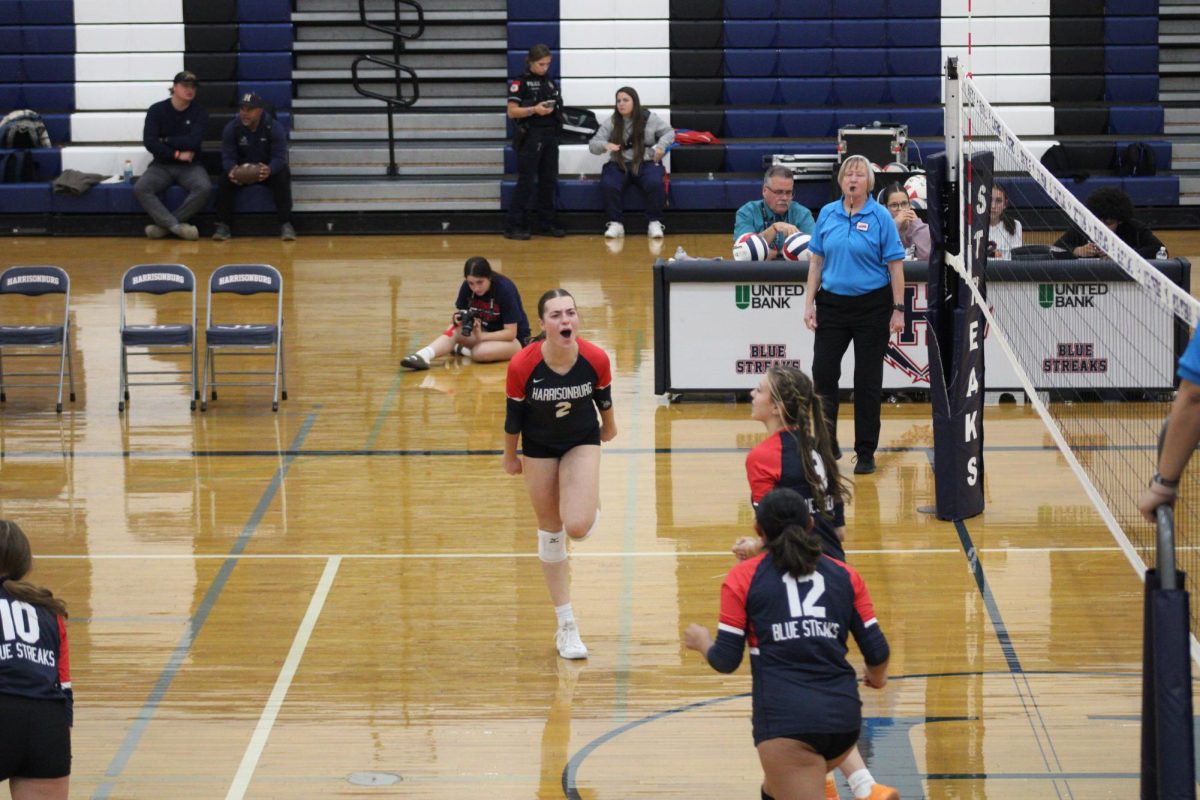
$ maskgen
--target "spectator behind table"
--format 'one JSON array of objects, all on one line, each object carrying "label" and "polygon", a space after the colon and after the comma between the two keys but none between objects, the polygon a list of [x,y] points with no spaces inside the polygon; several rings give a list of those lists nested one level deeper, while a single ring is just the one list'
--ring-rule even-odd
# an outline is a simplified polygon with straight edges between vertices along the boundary
[{"label": "spectator behind table", "polygon": [[[238,114],[225,126],[222,136],[222,157],[223,173],[218,181],[217,212],[218,225],[212,239],[219,241],[230,240],[235,191],[254,183],[265,182],[273,196],[283,240],[292,241],[297,237],[291,222],[292,200],[288,154],[287,133],[285,126],[264,109],[265,103],[257,93],[247,92],[241,96]],[[245,163],[258,166],[257,180],[242,184],[235,179],[234,168]]]},{"label": "spectator behind table", "polygon": [[621,87],[616,93],[614,112],[601,126],[589,143],[589,151],[596,155],[608,153],[609,159],[602,168],[601,188],[608,220],[605,237],[610,239],[624,237],[622,193],[628,182],[635,182],[645,198],[649,238],[663,238],[664,230],[661,219],[666,197],[662,159],[675,137],[674,129],[653,112],[642,107],[638,93],[632,87]]},{"label": "spectator behind table", "polygon": [[906,189],[900,183],[891,183],[879,193],[879,200],[888,210],[895,224],[905,251],[905,260],[913,260],[926,261],[929,257],[931,246],[929,226],[916,215]]},{"label": "spectator behind table", "polygon": [[[144,146],[155,158],[134,186],[135,195],[154,223],[144,228],[147,238],[160,239],[170,234],[189,240],[198,240],[198,229],[186,222],[205,206],[212,187],[206,171],[198,160],[208,121],[207,111],[194,103],[198,80],[193,72],[185,70],[175,74],[169,98],[151,105],[146,114],[143,137]],[[157,195],[177,182],[189,192],[186,199],[172,215]]]},{"label": "spectator behind table", "polygon": [[1023,232],[1021,223],[1014,219],[1009,208],[1008,191],[998,183],[993,186],[990,213],[989,246],[989,258],[1007,260],[1012,258],[1012,253],[1015,248],[1023,246]]},{"label": "spectator behind table", "polygon": [[763,237],[769,247],[768,258],[779,258],[786,237],[798,232],[812,234],[814,230],[814,219],[810,211],[793,200],[794,188],[794,176],[789,168],[782,166],[772,166],[765,171],[762,189],[763,199],[747,202],[736,213],[733,237],[735,242],[746,233],[757,233]]},{"label": "spectator behind table", "polygon": [[562,101],[559,89],[548,74],[552,59],[550,48],[542,43],[530,48],[525,60],[526,70],[508,83],[507,117],[514,122],[515,131],[512,144],[517,157],[518,180],[512,196],[504,233],[505,239],[528,240],[531,234],[526,218],[527,207],[536,190],[536,200],[539,234],[561,237],[566,233],[556,222],[555,199],[558,178],[560,117]]},{"label": "spectator behind table", "polygon": [[[1163,244],[1147,225],[1133,218],[1134,210],[1131,198],[1123,190],[1113,187],[1104,187],[1093,192],[1086,201],[1086,207],[1123,241],[1144,258],[1151,259],[1156,257]],[[1089,239],[1082,231],[1073,225],[1070,229],[1054,243],[1056,247],[1069,251],[1079,258],[1108,258],[1107,254]]]},{"label": "spectator behind table", "polygon": [[888,213],[872,196],[875,173],[866,158],[857,154],[843,160],[837,179],[844,196],[822,207],[809,248],[811,253],[806,292],[805,325],[814,332],[813,377],[817,393],[821,395],[835,455],[841,456],[837,441],[838,396],[842,357],[852,341],[854,347],[855,475],[875,472],[875,453],[879,439],[884,359],[891,334],[905,329],[903,250],[896,227]]}]

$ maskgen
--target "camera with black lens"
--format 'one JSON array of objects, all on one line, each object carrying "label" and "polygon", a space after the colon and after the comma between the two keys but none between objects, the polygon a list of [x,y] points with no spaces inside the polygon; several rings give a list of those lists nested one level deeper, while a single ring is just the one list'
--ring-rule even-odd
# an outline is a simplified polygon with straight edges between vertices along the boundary
[{"label": "camera with black lens", "polygon": [[475,326],[479,320],[481,311],[475,308],[469,308],[459,312],[460,334],[465,338],[470,338],[473,334]]}]

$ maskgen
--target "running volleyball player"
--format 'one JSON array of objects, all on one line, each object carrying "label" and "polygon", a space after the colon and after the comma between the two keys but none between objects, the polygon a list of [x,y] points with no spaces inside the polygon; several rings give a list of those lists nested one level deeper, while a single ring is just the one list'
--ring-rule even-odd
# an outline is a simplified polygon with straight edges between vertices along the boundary
[{"label": "running volleyball player", "polygon": [[[561,658],[580,659],[588,657],[570,602],[570,576],[566,538],[582,541],[595,532],[599,519],[599,481],[600,443],[612,440],[617,433],[612,407],[610,362],[604,350],[578,337],[579,316],[573,296],[562,288],[548,291],[539,300],[537,310],[544,334],[517,354],[509,364],[507,375],[507,405],[503,467],[508,474],[523,474],[538,524],[538,553],[557,619],[556,647]],[[518,439],[522,446],[523,460],[517,456]]]},{"label": "running volleyball player", "polygon": [[778,800],[815,800],[821,797],[827,771],[839,765],[854,749],[861,727],[861,705],[855,671],[847,660],[847,639],[852,633],[866,662],[865,685],[878,689],[886,686],[889,646],[879,626],[866,585],[854,569],[821,553],[821,539],[813,532],[807,499],[789,488],[769,492],[756,507],[756,529],[764,539],[766,551],[733,567],[722,585],[718,632],[715,642],[707,628],[693,624],[685,630],[684,645],[701,653],[715,670],[729,674],[739,667],[747,643],[751,652],[753,736],[764,774],[762,797]]},{"label": "running volleyball player", "polygon": [[[766,494],[777,488],[791,488],[805,498],[824,554],[840,561],[845,561],[843,545],[845,534],[844,504],[851,496],[849,484],[839,473],[821,404],[809,376],[795,367],[776,364],[770,367],[758,386],[752,391],[751,417],[765,425],[768,436],[748,454],[745,464],[753,505],[757,506]],[[856,745],[839,766],[856,800],[897,800],[899,794],[894,788],[876,782]],[[739,559],[751,558],[763,549],[761,537],[740,537],[732,549]],[[831,773],[826,779],[825,800],[839,800],[836,784]]]}]

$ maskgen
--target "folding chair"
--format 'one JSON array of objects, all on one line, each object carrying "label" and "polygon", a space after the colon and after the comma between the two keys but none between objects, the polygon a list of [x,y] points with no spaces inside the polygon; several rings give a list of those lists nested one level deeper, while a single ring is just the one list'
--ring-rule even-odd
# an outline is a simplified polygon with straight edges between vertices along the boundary
[{"label": "folding chair", "polygon": [[[9,352],[8,357],[47,358],[57,356],[59,360],[56,413],[62,413],[63,374],[65,370],[70,382],[69,401],[75,402],[70,345],[69,310],[70,306],[70,281],[66,272],[57,266],[14,266],[0,273],[0,296],[22,295],[32,297],[61,293],[63,300],[61,324],[44,325],[5,324],[0,320],[0,403],[6,402],[6,388],[50,387],[54,383],[6,383],[3,362],[5,348],[16,348],[20,351],[39,351],[56,347],[58,352]],[[29,372],[10,372],[8,377],[52,376],[52,370]],[[45,312],[45,304],[41,304],[41,311]],[[57,303],[52,312],[57,314]]]},{"label": "folding chair", "polygon": [[[217,386],[274,386],[272,410],[277,412],[280,398],[287,400],[282,317],[283,287],[281,275],[273,266],[262,264],[231,264],[216,268],[209,281],[206,326],[206,342],[203,386],[200,409],[206,412],[208,399],[217,400]],[[277,296],[275,323],[214,323],[214,299],[221,294],[254,295],[271,292]],[[273,375],[273,382],[253,381],[230,382],[218,380],[215,356],[219,350],[228,355],[249,356],[270,356],[274,358],[274,370],[234,371],[223,374],[244,376]]]},{"label": "folding chair", "polygon": [[[197,374],[195,278],[190,269],[181,264],[145,264],[132,267],[123,275],[120,310],[120,352],[118,412],[123,413],[126,402],[130,399],[129,386],[164,386],[189,385],[188,381],[130,381],[130,377],[156,375],[190,375],[190,409],[195,410],[199,394],[197,390]],[[188,292],[191,308],[187,321],[151,324],[129,324],[127,317],[128,295],[146,293],[160,296],[179,292]],[[190,370],[148,370],[130,371],[128,363],[129,356],[157,356],[162,355],[190,355]]]}]

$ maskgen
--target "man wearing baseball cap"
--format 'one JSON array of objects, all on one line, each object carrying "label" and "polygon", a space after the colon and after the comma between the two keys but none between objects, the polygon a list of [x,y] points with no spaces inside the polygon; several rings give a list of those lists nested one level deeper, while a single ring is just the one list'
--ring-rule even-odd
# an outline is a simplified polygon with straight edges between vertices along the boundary
[{"label": "man wearing baseball cap", "polygon": [[[175,75],[169,97],[150,106],[146,115],[143,138],[144,146],[155,158],[135,185],[135,195],[153,221],[145,229],[146,237],[154,239],[165,238],[169,233],[187,240],[197,240],[198,229],[186,221],[204,208],[212,187],[206,171],[200,162],[200,153],[208,122],[207,111],[194,102],[197,88],[197,77],[192,71],[184,70]],[[189,191],[186,199],[173,213],[166,208],[158,195],[176,182]]]},{"label": "man wearing baseball cap", "polygon": [[290,241],[297,237],[291,221],[292,201],[286,127],[265,109],[263,97],[251,91],[240,95],[238,112],[225,126],[222,137],[222,155],[223,171],[218,181],[217,210],[218,225],[212,239],[222,242],[231,238],[235,194],[238,189],[260,182],[265,183],[273,195],[283,240]]}]

